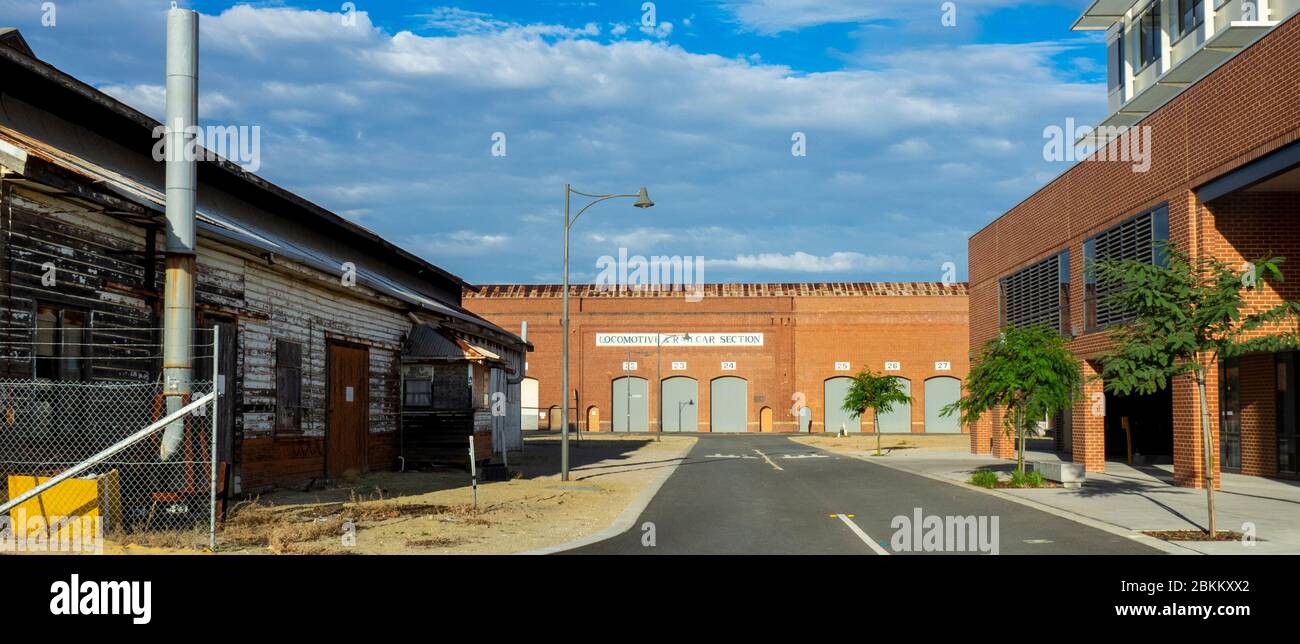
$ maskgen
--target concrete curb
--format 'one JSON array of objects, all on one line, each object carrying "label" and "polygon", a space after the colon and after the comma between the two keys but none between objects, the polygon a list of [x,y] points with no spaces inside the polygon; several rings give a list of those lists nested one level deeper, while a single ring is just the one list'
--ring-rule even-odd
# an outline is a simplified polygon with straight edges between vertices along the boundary
[{"label": "concrete curb", "polygon": [[882,462],[884,457],[873,457],[845,452],[838,453],[892,469],[993,496],[1041,511],[1122,537],[1128,538],[1166,553],[1181,555],[1204,554],[1196,550],[1161,540],[1124,527],[1065,510],[1046,504],[993,489],[983,488],[945,477],[918,471],[901,466]]},{"label": "concrete curb", "polygon": [[516,553],[520,555],[542,555],[553,554],[593,544],[620,535],[633,527],[637,519],[655,496],[664,483],[668,480],[695,445],[696,441],[688,442],[685,449],[675,457],[675,462],[668,466],[619,514],[609,526],[597,532],[582,538],[559,544]]}]

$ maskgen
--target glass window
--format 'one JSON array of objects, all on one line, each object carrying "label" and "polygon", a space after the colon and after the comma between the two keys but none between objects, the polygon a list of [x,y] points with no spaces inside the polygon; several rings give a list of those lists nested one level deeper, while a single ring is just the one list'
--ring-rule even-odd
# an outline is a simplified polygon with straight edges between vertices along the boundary
[{"label": "glass window", "polygon": [[37,305],[34,355],[36,377],[54,380],[84,380],[86,376],[86,330],[87,314],[83,311],[51,305]]},{"label": "glass window", "polygon": [[1110,43],[1107,57],[1108,59],[1108,74],[1109,88],[1113,90],[1123,85],[1125,69],[1124,64],[1124,42],[1123,31],[1121,28],[1115,40]]},{"label": "glass window", "polygon": [[404,406],[409,407],[432,407],[432,381],[427,379],[413,379],[403,381],[404,397]]},{"label": "glass window", "polygon": [[1139,19],[1139,67],[1145,67],[1160,58],[1161,40],[1160,2],[1157,0]]},{"label": "glass window", "polygon": [[1204,22],[1204,5],[1203,0],[1178,0],[1178,27],[1180,37],[1199,27]]},{"label": "glass window", "polygon": [[1276,355],[1277,382],[1276,397],[1277,408],[1276,412],[1277,432],[1277,462],[1279,472],[1285,474],[1300,474],[1300,433],[1297,410],[1296,369],[1296,352],[1284,352]]},{"label": "glass window", "polygon": [[302,432],[302,344],[295,342],[276,339],[276,402],[275,433],[280,434],[292,434]]}]

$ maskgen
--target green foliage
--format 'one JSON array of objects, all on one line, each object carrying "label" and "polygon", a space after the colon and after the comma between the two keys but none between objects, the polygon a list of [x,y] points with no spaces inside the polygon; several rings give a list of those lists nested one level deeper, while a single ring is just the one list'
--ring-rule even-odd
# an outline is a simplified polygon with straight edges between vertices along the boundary
[{"label": "green foliage", "polygon": [[865,368],[852,379],[841,408],[857,419],[869,410],[873,410],[877,413],[890,413],[895,406],[908,403],[912,400],[905,392],[902,381],[899,377],[874,373],[870,368]]},{"label": "green foliage", "polygon": [[944,408],[941,413],[946,416],[958,412],[963,423],[972,424],[994,408],[1005,407],[1017,412],[1003,415],[1007,433],[1016,433],[1016,418],[1022,419],[1022,428],[1069,406],[1081,395],[1082,383],[1080,363],[1068,349],[1065,338],[1048,326],[1036,325],[1028,327],[1006,327],[999,336],[982,346],[968,374],[965,396]]},{"label": "green foliage", "polygon": [[998,482],[998,477],[995,472],[986,470],[978,470],[971,474],[970,483],[977,486],[988,488],[995,488]]},{"label": "green foliage", "polygon": [[1105,302],[1132,315],[1131,322],[1111,328],[1112,350],[1101,359],[1105,390],[1119,395],[1150,394],[1166,388],[1172,378],[1210,368],[1219,360],[1257,351],[1275,352],[1297,347],[1296,329],[1267,335],[1260,330],[1270,324],[1296,318],[1300,313],[1300,302],[1286,302],[1262,311],[1243,314],[1248,284],[1284,280],[1280,267],[1285,258],[1275,257],[1259,260],[1239,271],[1213,258],[1192,262],[1186,254],[1164,243],[1160,251],[1167,260],[1161,265],[1129,260],[1101,260],[1088,267],[1096,274],[1099,290],[1113,291]]},{"label": "green foliage", "polygon": [[1020,488],[1029,486],[1028,478],[1028,474],[1022,470],[1018,469],[1012,472],[1010,483],[1010,487]]},{"label": "green foliage", "polygon": [[1011,475],[1010,486],[1017,488],[1039,488],[1044,486],[1045,480],[1041,472],[1036,470],[1028,471],[1014,470]]}]

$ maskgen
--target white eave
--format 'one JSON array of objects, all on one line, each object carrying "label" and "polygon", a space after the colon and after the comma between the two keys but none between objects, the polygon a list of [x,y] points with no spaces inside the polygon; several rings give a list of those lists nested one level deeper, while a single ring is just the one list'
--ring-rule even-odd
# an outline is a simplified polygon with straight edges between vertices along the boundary
[{"label": "white eave", "polygon": [[[1244,48],[1252,44],[1280,22],[1276,21],[1234,21],[1211,37],[1206,43],[1177,65],[1160,76],[1156,81],[1126,102],[1113,114],[1100,124],[1098,130],[1113,126],[1134,126],[1148,115],[1162,107],[1185,89],[1210,73],[1229,60]],[[1091,143],[1103,146],[1109,140],[1099,140],[1096,131],[1077,140],[1076,144]],[[1107,0],[1097,0],[1094,5],[1100,4]]]},{"label": "white eave", "polygon": [[1135,4],[1137,0],[1094,0],[1091,4],[1075,22],[1070,29],[1074,31],[1084,31],[1107,30],[1116,22],[1123,18],[1128,9]]}]

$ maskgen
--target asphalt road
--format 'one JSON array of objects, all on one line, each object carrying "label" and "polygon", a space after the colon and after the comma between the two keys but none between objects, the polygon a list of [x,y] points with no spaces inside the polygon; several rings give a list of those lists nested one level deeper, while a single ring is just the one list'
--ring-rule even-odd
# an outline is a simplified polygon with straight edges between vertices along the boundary
[{"label": "asphalt road", "polygon": [[[993,517],[997,519],[996,541],[998,554],[1161,554],[1156,550],[1129,539],[986,494],[796,443],[783,436],[712,436],[704,434],[627,533],[568,553],[585,554],[977,554],[993,551]],[[895,534],[907,528],[895,517],[906,517],[910,527],[919,508],[922,516],[920,532],[912,525],[913,544],[895,543]],[[947,525],[954,517],[984,517],[984,532],[971,532],[966,524]],[[974,536],[962,544],[955,537],[957,532]],[[943,530],[932,529],[934,520],[945,521]]]}]

